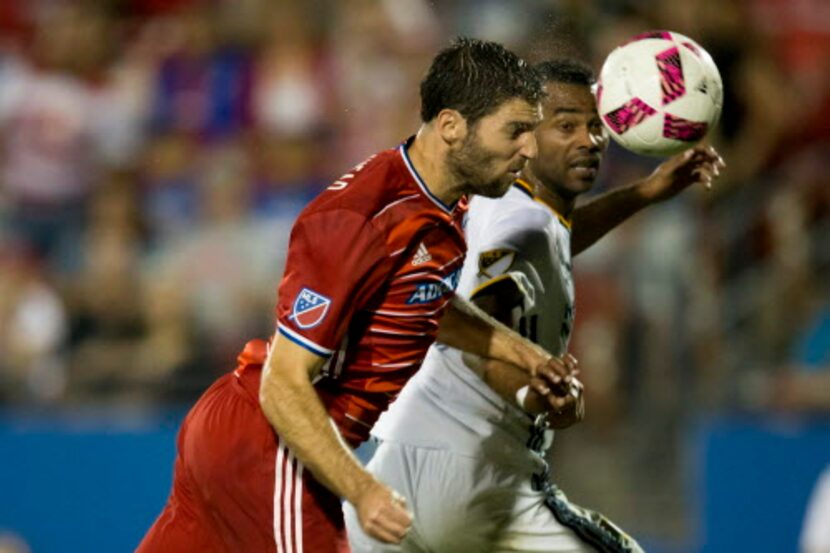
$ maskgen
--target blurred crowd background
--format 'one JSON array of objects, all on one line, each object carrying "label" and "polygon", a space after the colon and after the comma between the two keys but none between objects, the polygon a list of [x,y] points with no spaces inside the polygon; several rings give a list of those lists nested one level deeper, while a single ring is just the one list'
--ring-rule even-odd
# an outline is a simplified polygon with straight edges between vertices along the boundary
[{"label": "blurred crowd background", "polygon": [[[830,412],[830,8],[824,0],[589,0],[89,0],[7,0],[0,2],[0,403],[20,410],[59,410],[74,406],[131,405],[152,408],[191,403],[217,375],[229,370],[246,339],[271,335],[275,297],[291,222],[303,205],[339,174],[377,150],[394,146],[418,128],[418,82],[436,51],[458,33],[499,41],[535,62],[562,55],[576,56],[598,70],[606,54],[625,39],[646,29],[665,28],[688,34],[710,51],[722,73],[725,90],[723,117],[711,140],[729,164],[713,191],[694,190],[638,216],[576,260],[577,323],[571,351],[580,359],[588,395],[586,423],[558,435],[554,471],[573,499],[605,511],[632,532],[670,541],[688,537],[694,524],[684,478],[684,439],[696,420],[719,413]],[[647,175],[657,162],[610,148],[596,193]]]}]

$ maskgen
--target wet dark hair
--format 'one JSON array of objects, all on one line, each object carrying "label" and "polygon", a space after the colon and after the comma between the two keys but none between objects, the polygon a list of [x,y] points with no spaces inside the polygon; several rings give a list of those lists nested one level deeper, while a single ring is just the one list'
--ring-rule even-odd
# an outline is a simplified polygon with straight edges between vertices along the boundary
[{"label": "wet dark hair", "polygon": [[504,102],[516,98],[521,98],[532,104],[539,102],[544,96],[543,83],[535,71],[521,58],[498,43],[463,37],[459,37],[448,47],[438,53],[420,85],[421,105],[421,119],[428,123],[444,109],[456,109],[472,126],[481,118],[493,112]]},{"label": "wet dark hair", "polygon": [[592,86],[596,81],[596,77],[594,72],[589,65],[572,58],[560,58],[542,62],[533,67],[538,74],[543,82],[555,82],[565,84],[572,84],[588,86]]}]

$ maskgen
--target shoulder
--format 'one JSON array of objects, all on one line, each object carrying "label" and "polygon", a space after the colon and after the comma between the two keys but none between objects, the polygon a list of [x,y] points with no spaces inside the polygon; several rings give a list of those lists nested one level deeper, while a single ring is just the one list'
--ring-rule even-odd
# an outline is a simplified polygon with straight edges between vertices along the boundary
[{"label": "shoulder", "polygon": [[472,199],[469,206],[469,217],[479,218],[489,226],[493,225],[513,228],[534,227],[544,226],[550,219],[550,215],[546,209],[523,191],[514,186],[503,196],[499,198],[486,198],[477,196]]},{"label": "shoulder", "polygon": [[326,254],[333,254],[345,258],[350,257],[347,252],[355,252],[367,257],[387,256],[388,250],[384,233],[366,214],[346,206],[328,206],[303,210],[295,222],[291,232],[291,243],[296,251],[314,252],[315,257]]},{"label": "shoulder", "polygon": [[482,244],[496,244],[517,249],[523,249],[529,244],[549,239],[547,229],[552,216],[544,207],[520,190],[512,188],[504,197],[496,199],[476,197],[471,203],[469,210],[469,223],[468,232],[478,235],[478,242]]},{"label": "shoulder", "polygon": [[354,167],[335,180],[308,205],[305,211],[310,213],[334,210],[345,210],[364,215],[365,218],[370,219],[408,194],[413,194],[409,176],[396,148],[377,153]]}]

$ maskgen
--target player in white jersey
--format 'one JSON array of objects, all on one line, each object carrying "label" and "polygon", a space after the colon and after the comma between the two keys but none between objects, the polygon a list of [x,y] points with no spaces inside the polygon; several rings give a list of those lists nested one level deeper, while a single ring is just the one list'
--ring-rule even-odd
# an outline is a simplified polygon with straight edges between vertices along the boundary
[{"label": "player in white jersey", "polygon": [[[528,382],[527,376],[507,365],[482,361],[438,344],[430,350],[421,368],[372,432],[381,441],[367,468],[404,494],[413,514],[412,530],[400,546],[381,545],[361,532],[352,509],[346,505],[346,521],[353,551],[470,552],[496,551],[551,552],[641,552],[636,542],[600,515],[571,504],[551,481],[544,454],[552,442],[552,428],[564,428],[581,420],[583,411],[582,386],[576,378],[552,384],[557,399],[547,402]],[[575,198],[592,187],[606,142],[591,89],[594,79],[590,69],[568,59],[538,65],[547,83],[548,97],[544,103],[544,122],[535,130],[540,155],[527,166],[521,178],[503,199],[473,198],[465,227],[469,251],[456,292],[471,299],[483,309],[559,356],[566,354],[574,316],[574,292],[571,271],[571,255],[580,252],[643,206],[668,198],[696,182],[709,187],[724,163],[712,148],[698,147],[664,162],[651,176],[629,187],[620,188],[575,209]]]}]

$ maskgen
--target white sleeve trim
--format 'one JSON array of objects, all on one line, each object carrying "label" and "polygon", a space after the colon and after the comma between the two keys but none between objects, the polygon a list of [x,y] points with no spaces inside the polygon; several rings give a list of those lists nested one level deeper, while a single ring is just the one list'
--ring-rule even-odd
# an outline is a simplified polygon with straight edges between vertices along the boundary
[{"label": "white sleeve trim", "polygon": [[305,337],[281,323],[278,323],[278,331],[290,340],[305,348],[313,353],[322,357],[329,357],[333,354],[334,350],[321,346]]}]

